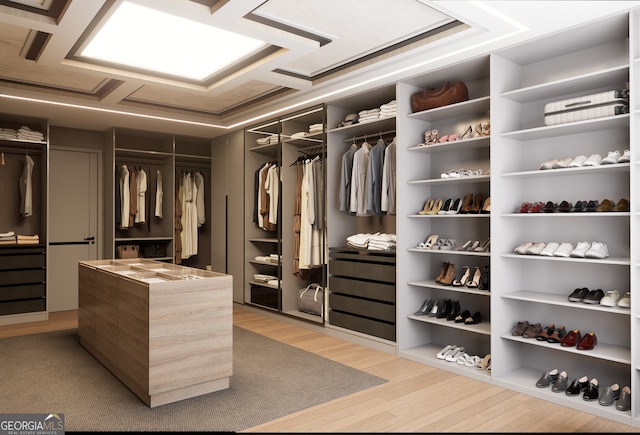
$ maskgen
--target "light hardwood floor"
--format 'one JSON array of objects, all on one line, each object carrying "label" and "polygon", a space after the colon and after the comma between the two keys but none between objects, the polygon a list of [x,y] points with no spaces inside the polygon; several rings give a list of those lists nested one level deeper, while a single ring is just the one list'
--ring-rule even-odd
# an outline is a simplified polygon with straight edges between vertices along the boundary
[{"label": "light hardwood floor", "polygon": [[[478,381],[319,333],[253,312],[237,304],[234,308],[234,324],[238,326],[386,379],[390,381],[379,386],[316,406],[249,429],[244,432],[441,432],[598,432],[602,433],[621,432],[640,432],[632,427]],[[17,325],[0,326],[0,338],[77,328],[77,311],[50,313],[48,321]]]}]

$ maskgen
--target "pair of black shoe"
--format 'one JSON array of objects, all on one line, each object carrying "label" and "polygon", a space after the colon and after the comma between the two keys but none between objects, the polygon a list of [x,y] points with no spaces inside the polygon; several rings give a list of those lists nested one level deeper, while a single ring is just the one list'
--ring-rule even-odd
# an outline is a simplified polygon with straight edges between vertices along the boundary
[{"label": "pair of black shoe", "polygon": [[583,392],[583,400],[590,401],[597,400],[599,396],[599,381],[595,378],[590,379],[586,376],[581,376],[583,377],[573,380],[572,383],[566,388],[565,394],[569,396],[576,396]]},{"label": "pair of black shoe", "polygon": [[449,299],[432,300],[430,299],[425,301],[419,310],[414,313],[414,315],[425,315],[431,317],[443,318],[447,317],[451,315],[452,310],[456,309],[459,310],[459,302],[457,301],[453,302]]},{"label": "pair of black shoe", "polygon": [[476,324],[481,323],[481,315],[479,311],[472,315],[469,310],[462,311],[458,300],[445,299],[435,300],[436,301],[430,299],[425,301],[419,310],[413,314],[418,316],[425,315],[430,317],[445,318],[449,321],[454,321],[455,323]]},{"label": "pair of black shoe", "polygon": [[589,290],[586,286],[582,288],[576,288],[568,297],[569,302],[581,302],[589,304],[599,304],[601,299],[606,295],[602,289]]}]

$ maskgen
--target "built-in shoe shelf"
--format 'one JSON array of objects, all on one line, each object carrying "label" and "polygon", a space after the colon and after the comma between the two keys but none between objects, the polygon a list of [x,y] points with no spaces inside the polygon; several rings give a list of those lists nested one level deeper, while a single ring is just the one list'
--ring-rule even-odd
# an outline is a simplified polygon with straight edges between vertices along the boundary
[{"label": "built-in shoe shelf", "polygon": [[[559,404],[631,425],[633,412],[624,412],[592,402],[535,386],[542,374],[555,368],[567,371],[571,380],[584,376],[598,379],[601,389],[614,383],[635,388],[631,367],[635,366],[631,309],[572,302],[566,298],[576,288],[629,291],[633,288],[629,271],[635,254],[632,245],[631,212],[517,213],[522,202],[552,202],[630,198],[633,205],[631,180],[635,168],[628,163],[573,168],[539,169],[547,160],[595,154],[605,157],[609,151],[632,149],[631,114],[624,114],[557,125],[545,125],[544,110],[547,103],[626,87],[630,84],[629,45],[629,15],[622,15],[493,53],[491,74],[492,116],[491,172],[493,193],[492,235],[492,312],[497,314],[492,319],[492,383]],[[593,331],[597,338],[596,348],[586,351],[510,334],[516,324],[525,320],[532,323],[563,325],[567,331],[578,329],[583,335]],[[610,256],[601,259],[516,254],[513,249],[523,242],[569,242],[573,245],[584,240],[607,243]]]}]

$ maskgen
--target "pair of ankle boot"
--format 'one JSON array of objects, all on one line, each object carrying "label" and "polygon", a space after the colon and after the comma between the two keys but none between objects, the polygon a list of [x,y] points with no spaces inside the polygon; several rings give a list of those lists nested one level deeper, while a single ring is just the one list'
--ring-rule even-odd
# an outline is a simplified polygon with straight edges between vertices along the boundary
[{"label": "pair of ankle boot", "polygon": [[447,262],[443,262],[442,268],[438,276],[436,277],[435,282],[444,285],[452,285],[456,277],[456,272],[455,263]]}]

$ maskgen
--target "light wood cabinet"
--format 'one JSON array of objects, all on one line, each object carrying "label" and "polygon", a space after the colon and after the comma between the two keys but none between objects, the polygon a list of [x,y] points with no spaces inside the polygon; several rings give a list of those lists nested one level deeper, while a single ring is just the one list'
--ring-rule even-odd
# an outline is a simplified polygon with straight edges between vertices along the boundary
[{"label": "light wood cabinet", "polygon": [[228,275],[143,259],[109,260],[83,261],[79,263],[79,294],[78,331],[81,344],[144,402],[152,407],[228,388],[233,371],[232,350],[232,277]]}]

